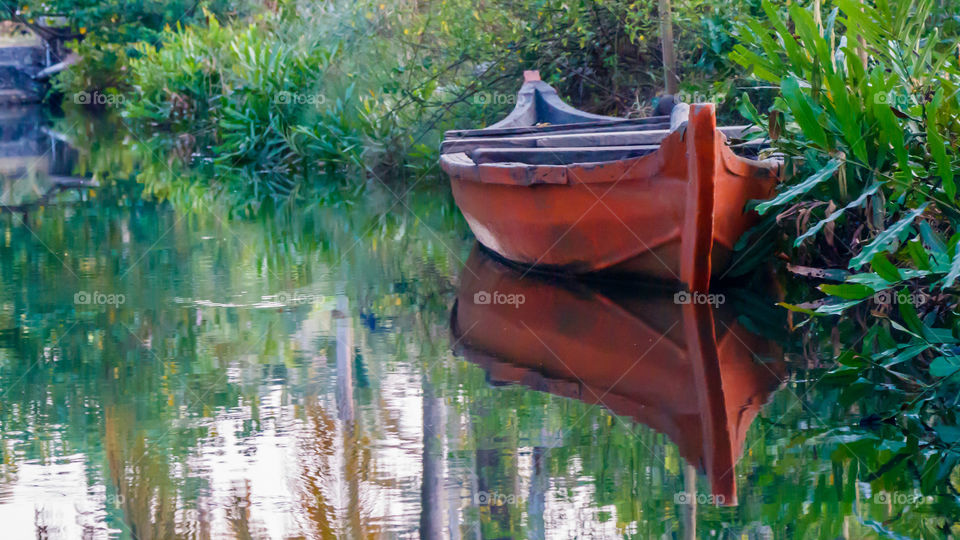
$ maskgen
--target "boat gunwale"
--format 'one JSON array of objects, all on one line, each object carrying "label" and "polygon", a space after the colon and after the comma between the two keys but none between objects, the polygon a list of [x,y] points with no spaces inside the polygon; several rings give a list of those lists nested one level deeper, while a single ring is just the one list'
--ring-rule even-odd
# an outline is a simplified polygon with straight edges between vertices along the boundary
[{"label": "boat gunwale", "polygon": [[[658,145],[675,130],[658,128],[600,132],[587,130],[583,131],[542,134],[528,134],[498,137],[479,138],[445,138],[441,145],[441,154],[473,151],[489,148],[543,148],[558,151],[576,148],[599,148]],[[722,126],[717,128],[725,137],[726,142],[731,139],[742,140],[744,136],[759,132],[757,127],[746,125]],[[764,139],[752,139],[735,145],[739,147],[753,147],[764,143]],[[617,140],[628,139],[618,143]]]},{"label": "boat gunwale", "polygon": [[[654,146],[658,146],[646,155],[617,160],[578,162],[566,164],[534,164],[512,161],[502,161],[486,163],[478,163],[465,152],[453,152],[440,155],[440,166],[451,178],[493,185],[512,185],[526,187],[540,184],[563,185],[612,183],[618,181],[595,173],[597,169],[604,166],[619,165],[627,170],[641,172],[646,166],[644,160],[651,161],[659,159],[661,167],[664,161],[663,148],[670,137],[678,137],[683,143],[685,125],[666,136],[659,145],[632,145],[620,147],[596,147],[609,149]],[[778,175],[783,164],[783,160],[775,157],[759,160],[739,155],[728,144],[721,144],[720,158],[727,172],[739,176],[751,178],[759,176]],[[535,147],[556,152],[566,150],[558,147]],[[503,175],[503,170],[517,170],[516,174]],[[518,176],[522,177],[527,181],[517,181]],[[651,171],[650,175],[655,175],[657,171]]]},{"label": "boat gunwale", "polygon": [[447,138],[481,139],[493,136],[493,137],[519,135],[535,135],[541,133],[563,133],[575,130],[582,130],[624,127],[637,127],[649,125],[669,124],[669,116],[653,116],[635,119],[610,117],[612,120],[602,121],[556,124],[548,124],[519,126],[507,128],[495,128],[491,126],[483,128],[456,130],[448,130],[443,134]]}]

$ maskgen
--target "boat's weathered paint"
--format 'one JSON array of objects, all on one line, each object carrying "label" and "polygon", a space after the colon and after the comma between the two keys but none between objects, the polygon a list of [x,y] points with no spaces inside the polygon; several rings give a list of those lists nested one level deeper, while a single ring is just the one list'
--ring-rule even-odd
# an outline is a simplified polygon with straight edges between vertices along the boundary
[{"label": "boat's weathered paint", "polygon": [[[681,455],[708,476],[718,503],[737,504],[737,492],[734,465],[740,457],[747,430],[765,402],[785,377],[785,367],[777,346],[745,330],[724,307],[675,303],[673,293],[639,292],[635,287],[619,292],[598,290],[575,281],[549,280],[512,269],[476,249],[468,258],[451,317],[451,332],[464,357],[483,366],[495,381],[518,383],[540,390],[605,406],[617,414],[627,416],[667,435],[678,447]],[[757,354],[776,360],[763,364],[754,361]],[[523,301],[504,302],[505,297]]]},{"label": "boat's weathered paint", "polygon": [[[502,137],[490,148],[472,145],[467,152],[443,153],[440,164],[450,177],[456,202],[480,243],[508,259],[547,270],[579,274],[601,271],[634,273],[677,282],[694,291],[707,291],[712,277],[728,267],[731,250],[738,237],[755,222],[756,215],[743,211],[748,200],[768,198],[780,173],[777,160],[756,161],[736,156],[727,145],[725,135],[717,129],[713,105],[702,104],[691,107],[689,122],[664,136],[658,145],[578,147],[497,147]],[[514,111],[511,126],[530,116]],[[540,83],[550,91],[535,87],[543,95],[556,96],[550,86]],[[534,98],[525,99],[526,110],[537,109]],[[620,155],[634,156],[623,159],[604,159]]]}]

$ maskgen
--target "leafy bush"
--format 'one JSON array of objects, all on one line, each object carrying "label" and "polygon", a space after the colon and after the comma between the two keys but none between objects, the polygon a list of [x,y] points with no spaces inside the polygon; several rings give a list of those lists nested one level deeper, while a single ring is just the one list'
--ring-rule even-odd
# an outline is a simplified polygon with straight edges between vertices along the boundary
[{"label": "leafy bush", "polygon": [[[350,177],[352,185],[409,174],[418,179],[434,167],[443,129],[488,124],[510,109],[523,69],[536,69],[568,99],[591,111],[626,115],[649,114],[652,97],[662,83],[656,3],[603,0],[499,0],[479,6],[465,0],[428,0],[424,3],[306,2],[287,0],[252,15],[222,18],[204,8],[186,18],[193,22],[152,33],[134,46],[109,45],[109,40],[90,39],[90,54],[75,74],[62,77],[61,86],[66,93],[103,85],[129,92],[124,116],[138,126],[138,133],[180,132],[179,138],[159,136],[152,145],[167,162],[172,158],[215,177],[208,182],[250,203],[249,193],[279,200],[303,193],[302,186]],[[700,88],[708,77],[730,71],[723,55],[732,42],[728,31],[737,15],[756,11],[756,0],[736,0],[732,3],[677,3],[675,15],[682,73],[689,88]],[[96,17],[109,12],[92,8],[82,16]]]},{"label": "leafy bush", "polygon": [[[910,4],[878,2],[876,8],[848,0],[838,0],[836,8],[821,27],[813,14],[795,4],[788,10],[797,34],[795,38],[771,5],[765,4],[768,17],[775,21],[773,33],[754,23],[732,57],[764,79],[781,87],[781,94],[767,115],[762,115],[745,99],[743,111],[765,129],[786,158],[786,178],[778,197],[757,206],[762,214],[773,208],[787,208],[778,217],[801,222],[793,246],[800,248],[817,239],[824,242],[796,253],[803,263],[827,255],[855,272],[875,261],[878,254],[893,253],[896,260],[921,270],[926,281],[940,289],[952,286],[960,269],[960,260],[947,239],[956,232],[958,209],[954,169],[959,158],[954,143],[960,136],[958,90],[960,76],[952,40],[939,40],[935,29],[930,27],[930,0]],[[881,275],[854,277],[854,281],[893,287],[901,282],[891,279],[876,281]],[[839,250],[835,244],[841,238],[849,249]]]},{"label": "leafy bush", "polygon": [[190,134],[188,151],[179,151],[189,158],[186,163],[208,169],[211,175],[234,191],[257,191],[259,197],[286,198],[298,181],[322,176],[328,179],[343,174],[345,168],[359,167],[364,153],[364,137],[372,127],[360,112],[363,100],[350,90],[330,96],[331,88],[320,85],[324,73],[340,55],[339,45],[304,39],[286,42],[271,27],[280,21],[273,17],[246,25],[222,25],[211,15],[208,27],[180,27],[167,34],[159,47],[139,43],[139,57],[130,61],[133,91],[123,114],[134,122]]},{"label": "leafy bush", "polygon": [[[786,308],[812,317],[802,323],[811,328],[807,339],[835,345],[834,365],[824,379],[844,388],[839,401],[844,407],[860,402],[875,413],[843,431],[850,446],[885,444],[897,451],[881,468],[909,467],[926,493],[948,494],[956,516],[957,487],[948,481],[960,465],[958,414],[955,404],[960,385],[960,322],[956,282],[960,272],[956,171],[958,163],[960,67],[957,62],[955,37],[938,33],[951,11],[935,11],[932,0],[905,2],[837,0],[826,16],[793,4],[786,20],[772,4],[764,4],[767,21],[752,21],[742,29],[742,42],[731,57],[763,80],[780,86],[780,95],[769,111],[760,112],[744,99],[743,109],[768,135],[785,158],[786,177],[778,196],[757,206],[762,213],[776,209],[794,273],[816,279],[825,298]],[[876,471],[862,471],[865,478],[877,478]]]},{"label": "leafy bush", "polygon": [[51,15],[66,16],[70,31],[81,38],[66,45],[81,57],[81,61],[59,75],[54,82],[55,90],[65,94],[73,94],[77,92],[122,92],[128,90],[127,72],[128,57],[136,55],[133,44],[140,42],[156,43],[164,30],[177,23],[190,24],[203,21],[205,12],[234,17],[246,16],[256,5],[251,2],[231,2],[220,0],[199,2],[192,0],[151,0],[132,2],[121,0],[30,0],[21,4],[12,12],[14,16],[29,24],[37,23],[40,16]]},{"label": "leafy bush", "polygon": [[54,80],[54,88],[64,94],[103,92],[123,93],[129,91],[128,69],[131,55],[137,55],[136,51],[128,44],[105,42],[94,36],[81,42],[72,44],[72,48],[80,58],[79,62],[59,74]]}]

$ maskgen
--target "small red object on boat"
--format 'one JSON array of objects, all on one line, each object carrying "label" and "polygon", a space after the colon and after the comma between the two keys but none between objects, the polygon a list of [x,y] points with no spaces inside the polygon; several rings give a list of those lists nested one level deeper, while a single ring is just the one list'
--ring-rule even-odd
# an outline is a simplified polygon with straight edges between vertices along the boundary
[{"label": "small red object on boat", "polygon": [[[677,105],[669,116],[630,119],[601,116],[580,111],[562,102],[553,88],[540,80],[538,72],[525,72],[525,82],[518,94],[515,109],[501,121],[485,129],[447,131],[441,150],[441,167],[449,174],[456,202],[479,242],[504,258],[539,269],[574,274],[599,272],[635,274],[679,282],[692,291],[708,291],[712,275],[719,275],[729,266],[735,241],[756,221],[756,213],[744,211],[748,200],[769,198],[779,175],[780,161],[771,159],[760,161],[737,155],[727,143],[727,136],[738,137],[749,129],[745,126],[717,128],[713,104]],[[740,146],[756,151],[755,143]]]}]

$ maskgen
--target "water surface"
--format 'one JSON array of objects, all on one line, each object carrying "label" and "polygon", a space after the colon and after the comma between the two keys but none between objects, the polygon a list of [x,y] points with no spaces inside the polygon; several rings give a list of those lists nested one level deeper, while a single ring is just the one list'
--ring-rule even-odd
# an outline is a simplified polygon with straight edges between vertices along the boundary
[{"label": "water surface", "polygon": [[[18,194],[23,171],[6,172],[6,210],[0,218],[0,520],[10,538],[296,538],[369,537],[482,538],[767,538],[924,536],[938,517],[935,503],[919,498],[907,472],[894,469],[866,483],[858,472],[877,468],[848,446],[843,431],[862,415],[854,408],[836,406],[836,393],[818,384],[819,367],[798,360],[772,295],[732,290],[718,308],[677,304],[672,290],[641,283],[575,283],[524,273],[493,260],[474,244],[439,176],[407,194],[376,183],[352,204],[314,205],[262,219],[228,219],[211,212],[188,212],[142,195],[137,185],[122,182],[70,191],[51,205]],[[62,175],[83,175],[98,156],[89,154]],[[898,449],[877,447],[876,460]],[[49,158],[45,150],[26,161]]]}]

